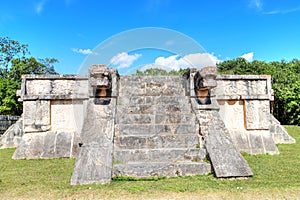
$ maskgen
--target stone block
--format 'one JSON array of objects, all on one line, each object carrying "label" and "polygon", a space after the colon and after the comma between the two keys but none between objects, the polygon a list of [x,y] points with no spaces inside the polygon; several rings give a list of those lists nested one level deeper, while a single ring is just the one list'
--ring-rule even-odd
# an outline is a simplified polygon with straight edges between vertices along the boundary
[{"label": "stone block", "polygon": [[250,168],[245,160],[228,137],[222,132],[217,132],[213,130],[209,130],[209,133],[206,139],[206,143],[205,145],[208,153],[213,167],[215,176],[219,178],[234,177],[243,177],[252,176],[253,174]]},{"label": "stone block", "polygon": [[248,132],[248,136],[251,148],[251,154],[260,154],[265,152],[264,145],[261,134],[255,131],[251,131],[253,132]]},{"label": "stone block", "polygon": [[116,148],[129,149],[147,149],[168,148],[196,148],[197,145],[199,145],[199,139],[197,135],[195,134],[191,135],[190,134],[186,135],[165,135],[159,136],[161,135],[143,136],[120,136],[115,138],[115,140],[114,144]]},{"label": "stone block", "polygon": [[262,138],[264,145],[265,151],[264,153],[272,155],[275,154],[279,154],[279,151],[273,140],[272,135],[267,131],[262,131]]},{"label": "stone block", "polygon": [[[251,98],[251,96],[263,95],[267,95],[269,92],[267,89],[267,82],[268,82],[267,78],[257,77],[253,77],[253,80],[250,76],[238,77],[238,76],[227,79],[229,75],[221,75],[223,76],[219,76],[219,78],[217,81],[218,88],[215,88],[214,94],[217,95],[218,99],[220,99],[219,97],[225,96],[230,97],[234,97],[247,96]],[[223,79],[220,78],[222,77]]]},{"label": "stone block", "polygon": [[184,103],[180,104],[179,102],[174,102],[176,103],[164,104],[158,104],[154,107],[156,107],[156,113],[160,114],[171,113],[183,113],[181,114],[191,113],[191,109],[189,105]]},{"label": "stone block", "polygon": [[229,129],[229,131],[230,137],[236,148],[241,152],[245,152],[251,154],[251,148],[250,143],[248,139],[248,135],[246,131],[244,130],[239,130]]},{"label": "stone block", "polygon": [[226,100],[228,101],[223,100],[219,100],[218,103],[220,108],[219,113],[225,125],[228,129],[235,129],[244,130],[245,125],[244,108],[244,104],[243,100]]},{"label": "stone block", "polygon": [[[41,158],[54,158],[58,156],[55,156],[55,149],[56,143],[55,145],[56,137],[56,132],[47,132],[46,134],[45,132],[44,141],[44,147],[42,155],[41,153]],[[68,142],[70,141],[65,141]]]},{"label": "stone block", "polygon": [[114,176],[130,176],[140,178],[144,177],[159,176],[168,176],[166,177],[183,176],[192,175],[207,174],[211,172],[211,168],[209,164],[205,162],[181,162],[177,163],[167,162],[154,163],[150,162],[152,163],[143,163],[121,164],[117,164],[113,166],[113,172]]},{"label": "stone block", "polygon": [[120,78],[119,92],[120,96],[147,96],[147,95],[146,91],[145,86],[146,88],[145,83],[136,81],[130,81],[127,79],[124,80],[123,77],[121,80]]},{"label": "stone block", "polygon": [[115,149],[114,154],[114,159],[124,163],[133,162],[164,162],[169,161],[167,162],[190,161],[195,159],[199,160],[203,160],[206,155],[206,151],[203,149],[193,148],[195,149],[179,148],[163,148],[159,149],[126,149],[118,150],[120,149]]},{"label": "stone block", "polygon": [[36,101],[25,101],[24,103],[23,101],[23,105],[24,121],[24,126],[33,126],[35,123],[36,106]]},{"label": "stone block", "polygon": [[273,115],[271,115],[271,121],[270,132],[272,136],[275,143],[278,144],[291,144],[296,142],[296,140],[289,135],[287,131]]},{"label": "stone block", "polygon": [[82,128],[83,120],[85,109],[82,101],[68,100],[52,100],[51,103],[51,115],[56,117],[51,117],[51,127],[53,131],[70,131],[76,132],[74,131],[80,132]]},{"label": "stone block", "polygon": [[38,126],[49,126],[50,124],[50,101],[46,100],[36,101],[37,105],[36,103],[35,124]]},{"label": "stone block", "polygon": [[128,104],[126,105],[121,107],[120,105],[118,108],[119,112],[123,114],[153,114],[154,112],[153,106],[149,104],[137,104],[131,105],[133,104]]},{"label": "stone block", "polygon": [[172,113],[162,114],[156,114],[155,117],[155,123],[158,124],[196,124],[196,118],[194,114],[188,114],[174,113],[170,112]]},{"label": "stone block", "polygon": [[118,120],[120,124],[150,124],[154,121],[154,117],[153,115],[143,114],[126,114],[119,116]]},{"label": "stone block", "polygon": [[50,80],[44,79],[42,80],[34,79],[32,80],[27,80],[26,83],[26,95],[39,95],[50,94],[52,89],[52,81]]},{"label": "stone block", "polygon": [[199,125],[197,124],[179,124],[176,128],[174,133],[177,134],[194,134],[192,133],[196,134],[199,133]]},{"label": "stone block", "polygon": [[71,179],[71,185],[83,184],[102,183],[107,183],[111,181],[112,173],[112,157],[113,151],[111,147],[101,147],[96,144],[91,144],[86,146],[84,145],[80,148],[77,157],[76,155],[76,160],[74,170]]},{"label": "stone block", "polygon": [[174,131],[176,127],[176,125],[167,125],[163,124],[161,125],[155,125],[154,130],[156,135],[157,134],[161,134],[166,135],[164,134],[169,134],[173,135],[174,133]]},{"label": "stone block", "polygon": [[246,127],[248,130],[252,130],[263,129],[268,130],[270,127],[271,116],[270,115],[270,108],[269,101],[259,100],[247,100],[245,101],[246,117]]},{"label": "stone block", "polygon": [[72,156],[72,143],[74,135],[74,133],[72,132],[59,132],[56,134],[55,147],[55,151],[54,156],[58,158],[68,158]]},{"label": "stone block", "polygon": [[115,129],[118,136],[127,135],[132,135],[136,136],[141,135],[150,135],[154,134],[154,125],[146,124],[118,124]]},{"label": "stone block", "polygon": [[43,153],[44,149],[44,139],[45,133],[33,133],[31,134],[24,134],[20,143],[18,147],[14,153],[12,158],[15,159],[36,159],[40,158]]}]

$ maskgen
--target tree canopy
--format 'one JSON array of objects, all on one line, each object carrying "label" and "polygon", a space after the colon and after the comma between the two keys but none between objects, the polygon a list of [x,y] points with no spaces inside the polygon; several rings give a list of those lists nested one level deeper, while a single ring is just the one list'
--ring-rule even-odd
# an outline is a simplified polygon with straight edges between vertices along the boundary
[{"label": "tree canopy", "polygon": [[22,104],[17,101],[16,90],[20,88],[21,84],[21,74],[56,74],[54,67],[54,64],[59,61],[53,58],[37,59],[31,56],[27,44],[21,44],[17,41],[11,39],[7,37],[0,37],[0,115],[20,115],[22,112]]},{"label": "tree canopy", "polygon": [[155,68],[149,68],[151,69],[147,69],[143,71],[141,70],[137,70],[136,74],[133,75],[142,76],[177,76],[182,75],[187,71],[190,69],[180,69],[179,71],[173,70],[169,71],[169,72],[163,69]]}]

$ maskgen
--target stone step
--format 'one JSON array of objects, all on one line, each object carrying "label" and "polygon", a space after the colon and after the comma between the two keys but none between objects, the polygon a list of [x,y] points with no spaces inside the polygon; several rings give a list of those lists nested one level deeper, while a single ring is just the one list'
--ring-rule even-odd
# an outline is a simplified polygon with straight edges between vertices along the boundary
[{"label": "stone step", "polygon": [[[178,104],[180,105],[185,104],[189,104],[189,101],[188,97],[184,96],[172,95],[174,96],[147,96],[149,95],[139,96],[132,95],[130,96],[119,96],[117,105],[119,108],[124,107],[137,105],[142,104],[150,105],[171,104]],[[190,105],[187,106],[191,107]]]},{"label": "stone step", "polygon": [[154,124],[150,123],[146,124],[117,124],[115,127],[115,136],[142,136],[163,135],[180,135],[193,134],[198,135],[199,131],[199,124],[198,124],[191,122],[191,124]]},{"label": "stone step", "polygon": [[197,148],[193,148],[189,149],[185,148],[170,148],[148,149],[121,149],[115,148],[114,151],[114,160],[118,162],[124,163],[139,162],[168,162],[189,161],[195,160],[199,161],[203,160],[206,156],[206,151],[205,149]]},{"label": "stone step", "polygon": [[147,114],[123,114],[118,112],[117,114],[116,121],[117,124],[153,124],[155,120],[155,115]]},{"label": "stone step", "polygon": [[131,114],[125,113],[121,112],[123,113],[117,113],[116,119],[116,123],[119,124],[196,124],[197,120],[195,115],[191,113],[178,113],[174,112],[166,113],[148,114],[135,114],[137,113]]},{"label": "stone step", "polygon": [[186,102],[185,104],[183,103],[181,104],[177,102],[170,104],[172,103],[166,104],[168,103],[162,104],[153,104],[155,105],[147,104],[132,104],[128,103],[125,105],[119,106],[117,107],[118,111],[118,113],[127,114],[174,114],[192,114],[192,111],[190,107]]},{"label": "stone step", "polygon": [[163,135],[141,136],[121,136],[115,137],[114,142],[114,144],[115,148],[124,149],[143,149],[172,148],[195,148],[200,145],[199,144],[199,136],[195,134],[189,134],[185,135]]},{"label": "stone step", "polygon": [[124,76],[120,79],[119,92],[120,96],[172,96],[176,95],[180,96],[185,94],[185,91],[183,85],[183,81],[181,77],[169,77],[171,76],[165,77],[152,77],[140,76],[142,77],[136,76]]},{"label": "stone step", "polygon": [[139,163],[121,164],[117,164],[113,165],[113,176],[128,176],[140,178],[146,177],[157,176],[165,176],[169,177],[180,176],[197,175],[202,174],[209,174],[211,171],[211,167],[209,163],[203,162],[176,162],[178,163],[170,162],[151,162],[149,163]]}]

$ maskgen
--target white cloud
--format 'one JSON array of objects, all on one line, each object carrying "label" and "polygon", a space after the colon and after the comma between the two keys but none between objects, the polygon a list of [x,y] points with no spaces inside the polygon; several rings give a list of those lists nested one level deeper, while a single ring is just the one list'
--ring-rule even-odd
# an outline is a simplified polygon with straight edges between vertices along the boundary
[{"label": "white cloud", "polygon": [[118,69],[122,68],[126,68],[130,67],[132,63],[142,56],[141,54],[128,55],[126,52],[121,52],[123,53],[120,53],[111,58],[110,63],[117,66]]},{"label": "white cloud", "polygon": [[274,10],[262,13],[265,14],[269,15],[280,14],[285,14],[295,12],[300,11],[300,7],[295,7],[297,8],[293,8],[284,10]]},{"label": "white cloud", "polygon": [[244,54],[241,56],[239,56],[245,59],[250,62],[254,60],[253,59],[254,53],[253,52],[249,52],[249,53]]},{"label": "white cloud", "polygon": [[259,10],[262,10],[263,8],[263,4],[262,0],[250,0],[249,5],[251,7],[253,7]]},{"label": "white cloud", "polygon": [[262,0],[249,0],[249,2],[248,6],[255,9],[261,13],[267,15],[285,14],[292,13],[292,12],[296,12],[300,11],[300,6],[289,8],[284,9],[280,8],[276,9],[268,9],[270,2],[269,2]]},{"label": "white cloud", "polygon": [[71,50],[76,53],[79,53],[85,55],[93,54],[94,55],[98,55],[98,53],[94,52],[90,49],[83,49],[79,48],[81,49],[76,48],[72,48]]},{"label": "white cloud", "polygon": [[39,14],[43,11],[45,3],[46,3],[46,0],[41,0],[38,2],[37,3],[35,6],[35,11],[38,15]]},{"label": "white cloud", "polygon": [[187,68],[199,68],[207,66],[216,66],[216,64],[222,62],[212,53],[197,53],[193,54],[189,54],[185,56],[180,58],[178,55],[175,55],[167,57],[160,57],[156,58],[154,63],[149,65],[146,65],[141,68],[141,70],[145,70],[151,68],[158,68],[163,69],[168,71],[173,70],[177,70]]}]

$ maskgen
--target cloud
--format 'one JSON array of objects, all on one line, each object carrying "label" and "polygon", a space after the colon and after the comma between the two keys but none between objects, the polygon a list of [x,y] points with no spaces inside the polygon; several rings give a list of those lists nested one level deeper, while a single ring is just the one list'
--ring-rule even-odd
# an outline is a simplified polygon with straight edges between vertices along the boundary
[{"label": "cloud", "polygon": [[[295,8],[283,9],[269,9],[265,8],[268,6],[262,1],[264,0],[249,0],[249,2],[248,6],[257,10],[261,13],[267,15],[284,14],[300,11],[300,6],[294,7]],[[267,11],[268,10],[270,11]]]},{"label": "cloud", "polygon": [[152,64],[146,65],[141,68],[142,71],[151,68],[156,68],[163,69],[169,71],[174,70],[178,71],[179,69],[190,68],[199,68],[207,66],[216,66],[216,64],[222,62],[212,53],[197,53],[193,54],[189,54],[183,57],[178,56],[180,55],[175,55],[167,57],[160,57],[156,58],[154,63]]},{"label": "cloud", "polygon": [[254,60],[253,59],[254,53],[253,52],[249,52],[249,53],[244,54],[241,56],[239,56],[245,59],[250,62]]},{"label": "cloud", "polygon": [[126,52],[121,52],[123,53],[120,53],[116,55],[111,58],[110,63],[117,66],[118,69],[125,68],[127,68],[131,66],[134,61],[135,61],[143,55],[141,54],[128,55]]},{"label": "cloud", "polygon": [[264,12],[262,13],[268,15],[281,14],[285,14],[295,12],[300,11],[300,6],[295,8],[283,10],[274,10],[266,12]]},{"label": "cloud", "polygon": [[35,6],[35,11],[38,15],[39,14],[43,11],[45,3],[46,3],[46,0],[41,0],[38,2],[37,3]]},{"label": "cloud", "polygon": [[94,55],[98,55],[98,53],[94,52],[90,49],[85,49],[71,48],[72,51],[76,53],[81,53],[79,54],[87,55],[91,54]]},{"label": "cloud", "polygon": [[250,0],[249,4],[249,8],[250,7],[254,8],[258,10],[262,10],[263,8],[263,4],[262,0]]}]

